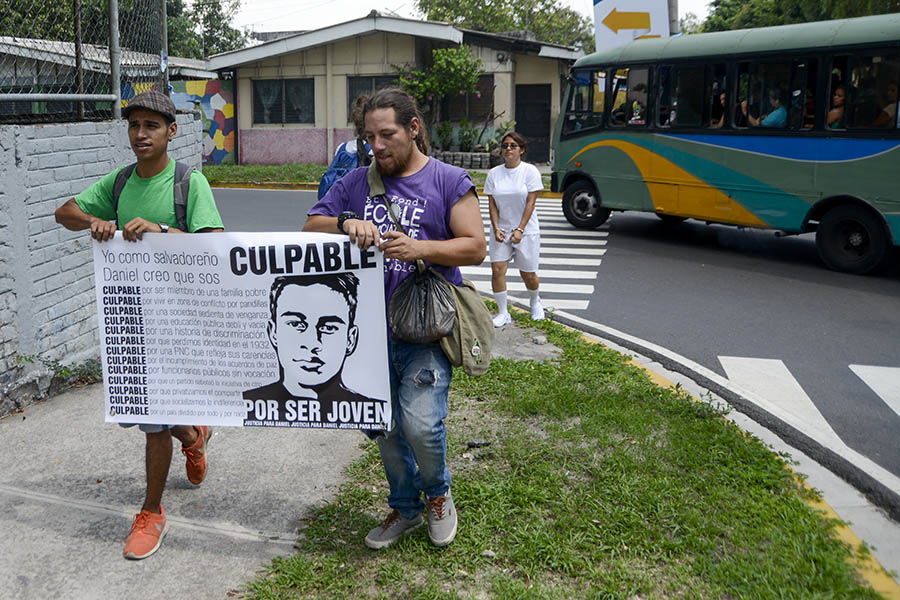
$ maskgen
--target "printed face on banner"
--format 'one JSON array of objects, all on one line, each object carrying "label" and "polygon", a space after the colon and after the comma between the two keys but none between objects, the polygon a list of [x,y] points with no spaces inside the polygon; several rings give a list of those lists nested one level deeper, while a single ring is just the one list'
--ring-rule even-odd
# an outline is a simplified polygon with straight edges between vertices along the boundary
[{"label": "printed face on banner", "polygon": [[362,252],[344,236],[313,233],[217,233],[175,236],[148,234],[138,243],[125,243],[120,234],[112,241],[94,244],[95,273],[107,422],[385,430],[391,422],[384,296],[383,257],[375,247]]},{"label": "printed face on banner", "polygon": [[276,301],[274,318],[268,325],[269,338],[276,351],[282,372],[282,380],[286,389],[293,395],[302,396],[305,389],[324,386],[341,372],[346,357],[354,352],[357,340],[358,328],[351,322],[349,302],[341,293],[322,284],[308,285],[288,284],[281,291]]}]

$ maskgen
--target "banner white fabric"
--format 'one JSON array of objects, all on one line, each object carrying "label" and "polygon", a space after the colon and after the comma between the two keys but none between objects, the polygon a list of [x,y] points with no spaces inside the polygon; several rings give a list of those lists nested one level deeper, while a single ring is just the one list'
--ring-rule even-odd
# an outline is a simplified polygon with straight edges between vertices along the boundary
[{"label": "banner white fabric", "polygon": [[382,253],[373,247],[361,252],[346,236],[315,233],[265,233],[145,234],[140,242],[126,242],[118,231],[114,240],[93,243],[97,306],[107,422],[129,423],[360,429],[386,429],[391,419]]}]

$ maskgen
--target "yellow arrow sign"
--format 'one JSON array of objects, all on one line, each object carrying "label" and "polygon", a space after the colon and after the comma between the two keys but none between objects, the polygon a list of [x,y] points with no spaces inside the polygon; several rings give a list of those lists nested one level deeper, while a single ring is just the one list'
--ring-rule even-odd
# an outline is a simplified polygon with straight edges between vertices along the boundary
[{"label": "yellow arrow sign", "polygon": [[623,29],[650,29],[650,12],[619,12],[614,8],[601,22],[616,34]]}]

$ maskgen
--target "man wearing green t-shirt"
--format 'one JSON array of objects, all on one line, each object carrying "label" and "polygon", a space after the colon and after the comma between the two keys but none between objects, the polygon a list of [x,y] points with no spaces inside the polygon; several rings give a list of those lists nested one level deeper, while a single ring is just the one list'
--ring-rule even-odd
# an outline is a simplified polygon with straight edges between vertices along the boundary
[{"label": "man wearing green t-shirt", "polygon": [[[187,232],[178,228],[174,204],[175,162],[167,155],[167,145],[176,136],[175,106],[169,97],[155,90],[135,96],[122,112],[128,123],[128,137],[138,162],[121,191],[116,210],[114,206],[113,193],[116,177],[122,168],[116,169],[61,206],[55,213],[57,222],[71,230],[90,230],[92,238],[98,242],[111,240],[120,225],[125,240],[136,242],[141,239],[143,233],[187,233],[223,231],[223,225],[207,181],[200,171],[191,172],[186,211]],[[167,523],[161,501],[173,453],[172,438],[178,439],[182,445],[188,479],[195,484],[202,483],[206,473],[206,445],[211,429],[205,426],[165,425],[140,424],[140,428],[146,435],[146,496],[141,510],[135,517],[123,551],[125,558],[136,559],[146,558],[158,549],[167,530]]]}]

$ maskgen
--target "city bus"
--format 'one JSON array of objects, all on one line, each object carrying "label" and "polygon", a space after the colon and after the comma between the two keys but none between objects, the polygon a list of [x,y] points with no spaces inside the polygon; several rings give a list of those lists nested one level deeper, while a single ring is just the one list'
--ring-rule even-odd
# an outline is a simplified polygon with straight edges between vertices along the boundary
[{"label": "city bus", "polygon": [[670,224],[692,219],[714,223],[776,230],[778,236],[814,232],[818,254],[829,269],[865,274],[887,265],[900,238],[900,133],[897,108],[900,73],[900,13],[868,17],[637,41],[582,57],[573,65],[552,142],[554,151],[551,190],[563,193],[562,206],[567,220],[577,228],[596,228],[605,222],[612,211],[651,211]]}]

